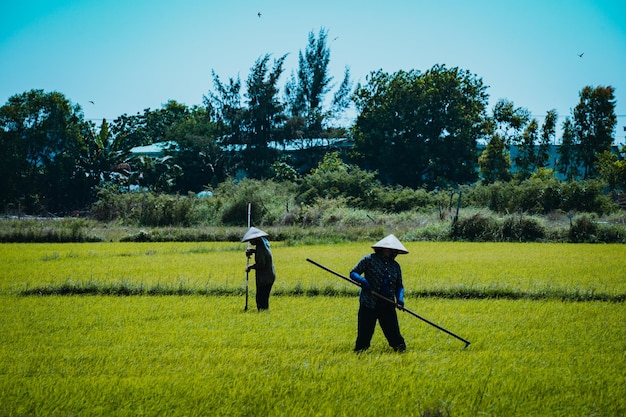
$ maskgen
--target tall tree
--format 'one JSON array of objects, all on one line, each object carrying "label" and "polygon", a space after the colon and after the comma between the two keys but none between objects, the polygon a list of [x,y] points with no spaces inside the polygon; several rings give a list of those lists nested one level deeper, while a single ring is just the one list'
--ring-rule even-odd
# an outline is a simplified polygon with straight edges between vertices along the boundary
[{"label": "tall tree", "polygon": [[239,155],[239,151],[244,147],[247,128],[247,112],[243,105],[241,94],[242,84],[240,78],[229,78],[227,83],[222,82],[218,75],[212,71],[214,89],[202,98],[207,109],[210,120],[215,122],[218,140],[218,144],[224,152],[224,173],[227,175],[234,175],[241,166],[243,162]]},{"label": "tall tree", "polygon": [[520,107],[515,107],[513,102],[505,99],[499,99],[496,103],[493,109],[493,118],[495,122],[495,126],[496,132],[502,140],[505,146],[509,147],[514,144],[518,144],[522,141],[522,137],[524,130],[531,119],[531,114],[527,109]]},{"label": "tall tree", "polygon": [[125,114],[115,119],[111,125],[110,131],[118,149],[127,151],[136,146],[142,146],[165,141],[165,137],[168,129],[176,123],[185,119],[188,111],[187,106],[174,100],[170,100],[159,109],[152,110],[148,108],[141,113],[131,116]]},{"label": "tall tree", "polygon": [[165,154],[172,157],[171,165],[180,167],[181,175],[175,178],[175,182],[172,186],[172,191],[184,193],[201,191],[210,185],[215,186],[226,178],[223,153],[218,143],[217,136],[217,126],[211,119],[206,107],[193,106],[188,112],[188,117],[174,124],[167,132],[166,137],[168,142],[176,143],[176,147],[169,147],[165,149]]},{"label": "tall tree", "polygon": [[296,74],[292,74],[286,85],[286,92],[288,109],[290,120],[287,126],[292,140],[301,142],[302,148],[310,144],[310,140],[329,137],[333,131],[328,124],[332,120],[340,115],[350,104],[351,85],[349,68],[345,68],[343,80],[334,94],[331,103],[325,103],[326,95],[333,90],[333,78],[330,74],[329,68],[330,58],[330,49],[327,44],[328,31],[321,28],[317,38],[312,30],[309,34],[308,43],[304,53],[299,51],[298,68]]},{"label": "tall tree", "polygon": [[85,176],[90,179],[91,186],[103,185],[111,183],[122,185],[127,185],[128,176],[130,175],[130,167],[127,163],[129,152],[118,148],[118,143],[111,137],[108,121],[104,118],[98,131],[94,125],[86,137],[84,151],[79,162],[80,168],[85,172]]},{"label": "tall tree", "polygon": [[29,205],[31,210],[42,209],[54,212],[66,212],[81,207],[88,202],[89,188],[84,173],[77,169],[81,153],[84,149],[84,139],[90,128],[84,118],[80,105],[74,105],[59,92],[46,93],[42,90],[32,90],[21,94],[10,97],[7,103],[0,108],[0,148],[3,150],[0,163],[4,170],[11,170],[2,173],[0,180],[0,193],[5,204],[17,204],[21,201]]},{"label": "tall tree", "polygon": [[478,163],[483,182],[489,184],[498,181],[506,181],[510,180],[511,176],[510,172],[511,166],[510,156],[506,149],[504,142],[500,136],[496,132],[490,139],[479,158]]},{"label": "tall tree", "polygon": [[556,165],[556,170],[563,175],[569,181],[573,181],[577,177],[579,173],[577,159],[577,140],[575,128],[571,118],[567,116],[562,125],[562,137],[561,144],[559,147],[559,158]]},{"label": "tall tree", "polygon": [[354,96],[358,114],[353,130],[355,141],[354,156],[363,168],[378,171],[381,180],[385,183],[397,184],[415,187],[426,185],[430,187],[473,182],[477,176],[476,140],[485,136],[486,129],[486,110],[487,95],[482,81],[467,71],[443,66],[435,66],[423,74],[418,71],[400,71],[391,75],[380,71],[369,74],[366,85],[359,85]]},{"label": "tall tree", "polygon": [[273,68],[269,66],[271,56],[267,53],[255,62],[246,81],[245,103],[243,103],[241,92],[242,86],[240,79],[230,78],[228,84],[222,83],[214,72],[214,90],[204,97],[204,102],[207,107],[211,120],[215,120],[220,145],[228,156],[227,173],[234,174],[243,170],[248,177],[257,178],[269,178],[272,173],[271,167],[277,158],[277,145],[284,140],[285,104],[280,100],[278,83],[287,54],[273,61]]},{"label": "tall tree", "polygon": [[530,177],[536,167],[537,154],[536,149],[536,145],[538,141],[538,129],[539,129],[537,121],[533,118],[526,126],[519,140],[516,144],[516,154],[514,158],[516,169],[516,177],[522,180]]},{"label": "tall tree", "polygon": [[579,157],[582,165],[584,178],[589,178],[595,176],[595,162],[599,154],[610,149],[613,141],[613,136],[616,124],[614,88],[610,86],[593,88],[587,85],[580,93],[580,100],[573,112],[576,133],[579,144]]},{"label": "tall tree", "polygon": [[600,178],[601,178],[607,183],[611,191],[626,191],[626,159],[624,159],[623,155],[626,150],[626,146],[625,145],[619,155],[617,155],[609,151],[605,151],[598,155],[596,166]]},{"label": "tall tree", "polygon": [[537,168],[546,168],[550,158],[550,145],[554,142],[556,134],[556,127],[558,116],[556,109],[553,109],[548,111],[541,128],[541,138],[538,147],[536,157],[536,164]]},{"label": "tall tree", "polygon": [[267,178],[271,175],[271,166],[277,158],[276,145],[284,140],[282,134],[285,119],[284,110],[284,103],[280,100],[278,82],[283,70],[285,55],[274,61],[271,71],[268,65],[271,56],[268,54],[258,59],[252,69],[246,82],[247,114],[248,128],[245,143],[245,147],[242,152],[248,175],[256,179]]}]

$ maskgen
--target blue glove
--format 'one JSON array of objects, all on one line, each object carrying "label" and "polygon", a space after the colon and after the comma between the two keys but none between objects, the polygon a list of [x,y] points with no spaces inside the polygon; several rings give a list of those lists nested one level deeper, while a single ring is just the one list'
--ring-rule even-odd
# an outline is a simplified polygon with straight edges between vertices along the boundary
[{"label": "blue glove", "polygon": [[371,291],[371,287],[369,283],[366,279],[355,272],[351,272],[350,274],[350,278],[354,281],[360,284],[361,288],[367,291]]},{"label": "blue glove", "polygon": [[403,309],[404,307],[404,288],[399,288],[398,290],[397,288],[396,295],[397,303],[400,309]]}]

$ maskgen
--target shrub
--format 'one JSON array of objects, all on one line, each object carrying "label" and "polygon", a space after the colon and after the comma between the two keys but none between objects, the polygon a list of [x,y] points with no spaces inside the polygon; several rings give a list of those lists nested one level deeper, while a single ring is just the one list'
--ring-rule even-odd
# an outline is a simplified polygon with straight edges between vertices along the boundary
[{"label": "shrub", "polygon": [[497,229],[496,221],[479,213],[477,213],[468,218],[459,219],[452,224],[451,237],[453,240],[474,241],[492,241],[497,233],[494,233]]},{"label": "shrub", "polygon": [[500,227],[502,240],[507,241],[517,241],[521,242],[538,241],[544,239],[546,235],[546,230],[539,221],[533,218],[524,216],[507,216],[502,222],[501,227]]},{"label": "shrub", "polygon": [[596,224],[592,215],[587,214],[583,214],[575,219],[572,224],[569,231],[569,240],[574,243],[593,242],[597,242],[597,236],[598,228]]},{"label": "shrub", "polygon": [[351,207],[367,207],[375,198],[375,189],[381,185],[375,178],[376,173],[365,171],[355,165],[348,165],[343,163],[336,151],[326,155],[316,168],[301,180],[297,190],[297,201],[304,204],[311,205],[319,198],[330,199],[344,197]]},{"label": "shrub", "polygon": [[100,238],[89,234],[87,230],[93,227],[93,222],[83,219],[66,218],[68,219],[19,219],[3,220],[0,232],[0,242],[5,243],[32,243],[36,242],[55,243],[78,242],[97,242],[102,240]]},{"label": "shrub", "polygon": [[268,180],[261,180],[245,179],[238,182],[230,180],[219,185],[214,192],[219,202],[218,219],[223,225],[247,226],[247,211],[248,203],[251,203],[251,225],[276,224],[288,208],[295,191],[295,184],[288,182],[276,182]]},{"label": "shrub", "polygon": [[422,189],[414,190],[407,187],[381,187],[372,190],[372,198],[365,199],[364,204],[365,208],[376,210],[381,210],[386,212],[397,213],[418,209],[422,210],[433,209],[437,206],[437,195],[434,193],[430,193],[426,190]]},{"label": "shrub", "polygon": [[613,212],[617,207],[611,200],[610,196],[603,193],[604,184],[596,180],[563,183],[561,195],[563,202],[560,208],[566,211],[574,211],[590,213],[605,214]]}]

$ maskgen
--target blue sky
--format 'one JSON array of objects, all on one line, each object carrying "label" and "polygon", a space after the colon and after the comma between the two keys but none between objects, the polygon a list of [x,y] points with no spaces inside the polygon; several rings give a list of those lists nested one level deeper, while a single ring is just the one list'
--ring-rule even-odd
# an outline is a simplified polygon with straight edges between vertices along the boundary
[{"label": "blue sky", "polygon": [[516,106],[526,108],[542,122],[546,111],[556,108],[562,121],[578,102],[580,90],[585,86],[612,85],[616,90],[618,123],[617,142],[624,142],[626,121],[626,2],[602,0],[533,0],[521,1],[391,0],[374,2],[331,0],[304,1],[290,0],[181,0],[173,1],[151,0],[25,0],[1,2],[0,11],[0,104],[6,103],[9,97],[33,89],[61,92],[74,103],[80,104],[87,118],[99,124],[103,117],[111,120],[125,113],[131,115],[148,108],[155,109],[172,99],[190,106],[202,103],[202,98],[212,87],[212,69],[224,80],[239,75],[244,81],[256,59],[267,53],[276,58],[288,53],[282,82],[297,68],[297,53],[306,48],[308,32],[325,28],[328,32],[332,72],[338,83],[346,66],[350,68],[354,82],[364,82],[370,71],[426,70],[437,64],[468,70],[482,79],[490,96],[490,108],[500,98],[510,99]]}]

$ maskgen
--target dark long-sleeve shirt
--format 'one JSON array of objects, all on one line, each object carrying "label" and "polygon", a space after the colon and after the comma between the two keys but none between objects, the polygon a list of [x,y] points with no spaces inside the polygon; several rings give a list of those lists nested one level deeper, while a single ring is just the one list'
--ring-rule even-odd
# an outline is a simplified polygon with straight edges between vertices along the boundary
[{"label": "dark long-sleeve shirt", "polygon": [[[398,290],[403,288],[402,275],[400,266],[395,260],[387,259],[375,253],[364,256],[351,271],[363,276],[368,282],[372,290],[388,298],[394,300]],[[360,295],[360,302],[369,308],[375,308],[378,299],[368,291],[361,290]]]},{"label": "dark long-sleeve shirt", "polygon": [[257,285],[268,285],[273,283],[276,277],[272,254],[269,243],[266,239],[262,238],[262,243],[256,246],[255,253],[255,261],[256,281]]}]

